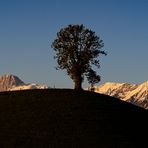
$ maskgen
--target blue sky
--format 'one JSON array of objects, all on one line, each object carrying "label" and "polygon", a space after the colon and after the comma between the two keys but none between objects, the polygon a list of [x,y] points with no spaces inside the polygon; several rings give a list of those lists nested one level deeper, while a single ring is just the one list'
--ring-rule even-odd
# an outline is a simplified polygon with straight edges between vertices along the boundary
[{"label": "blue sky", "polygon": [[[56,65],[56,61],[53,59],[54,53],[51,47],[51,44],[55,38],[58,31],[69,24],[83,24],[88,28],[96,32],[97,35],[103,40],[105,45],[103,49],[108,52],[108,56],[100,56],[101,68],[96,71],[101,75],[102,79],[100,83],[103,83],[109,81],[119,82],[142,83],[148,79],[148,70],[147,66],[148,62],[148,49],[147,45],[148,41],[148,0],[74,0],[4,0],[0,0],[0,75],[10,73],[18,76],[26,82],[45,83],[52,87],[69,88],[73,88],[73,81],[67,76],[65,71],[59,71],[55,70]],[[83,87],[87,87],[89,85],[85,81]]]}]

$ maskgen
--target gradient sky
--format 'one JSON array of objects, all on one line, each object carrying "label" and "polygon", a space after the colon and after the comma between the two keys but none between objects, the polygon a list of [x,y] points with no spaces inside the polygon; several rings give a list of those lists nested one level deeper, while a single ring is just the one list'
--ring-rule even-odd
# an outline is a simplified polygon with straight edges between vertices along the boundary
[{"label": "gradient sky", "polygon": [[[73,81],[67,76],[65,71],[59,71],[55,70],[56,62],[53,58],[54,53],[51,47],[51,44],[55,38],[58,31],[63,27],[65,27],[69,24],[83,24],[88,28],[96,32],[97,35],[103,40],[105,45],[103,49],[108,52],[108,56],[100,56],[101,64],[101,68],[96,71],[102,76],[100,84],[109,81],[120,82],[141,83],[148,80],[148,70],[147,66],[148,62],[148,49],[147,45],[148,41],[148,0],[0,0],[0,75],[7,74],[7,73],[19,76],[25,82],[45,83],[52,87],[65,88],[73,88]],[[83,87],[87,87],[89,85],[85,81]]]}]

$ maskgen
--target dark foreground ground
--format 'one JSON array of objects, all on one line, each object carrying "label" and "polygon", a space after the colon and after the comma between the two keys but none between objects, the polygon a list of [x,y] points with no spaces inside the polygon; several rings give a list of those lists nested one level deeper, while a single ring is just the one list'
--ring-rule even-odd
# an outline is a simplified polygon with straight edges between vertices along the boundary
[{"label": "dark foreground ground", "polygon": [[143,109],[121,101],[117,99],[113,98],[107,96],[89,92],[78,92],[71,90],[54,90],[32,90],[28,91],[8,92],[0,93],[0,148],[148,148],[147,139],[148,129],[148,124],[147,120],[148,116],[148,111]]}]

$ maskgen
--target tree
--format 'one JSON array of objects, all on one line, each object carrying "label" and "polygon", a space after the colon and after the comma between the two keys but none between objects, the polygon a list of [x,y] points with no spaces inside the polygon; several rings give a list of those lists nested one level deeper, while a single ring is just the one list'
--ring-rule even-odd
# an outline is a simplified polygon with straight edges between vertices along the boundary
[{"label": "tree", "polygon": [[58,66],[57,69],[64,69],[68,72],[67,73],[71,78],[74,82],[75,84],[74,88],[78,90],[82,90],[82,83],[84,79],[85,75],[88,80],[88,82],[92,84],[96,83],[100,81],[100,76],[96,74],[96,73],[92,68],[93,65],[98,67],[99,69],[100,65],[100,62],[98,58],[100,54],[102,54],[106,55],[106,52],[100,50],[104,45],[103,41],[97,36],[96,37],[95,32],[86,28],[85,28],[83,24],[79,25],[68,25],[67,27],[63,28],[57,33],[57,37],[53,42],[51,47],[53,48],[56,53],[55,57],[53,58],[57,59]]},{"label": "tree", "polygon": [[88,74],[86,76],[88,80],[89,84],[91,84],[91,91],[94,91],[95,87],[94,89],[94,84],[98,83],[100,80],[100,76],[96,74],[96,72],[91,69],[88,71]]}]

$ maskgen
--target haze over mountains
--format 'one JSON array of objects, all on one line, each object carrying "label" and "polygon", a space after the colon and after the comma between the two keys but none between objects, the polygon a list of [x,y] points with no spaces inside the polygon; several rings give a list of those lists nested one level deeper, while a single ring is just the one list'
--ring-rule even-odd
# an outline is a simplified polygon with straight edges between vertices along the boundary
[{"label": "haze over mountains", "polygon": [[145,82],[141,84],[134,84],[124,83],[120,83],[108,82],[103,84],[99,86],[95,86],[95,92],[96,92],[116,97],[124,101],[126,101],[136,105],[142,107],[146,109],[148,109],[148,81]]},{"label": "haze over mountains", "polygon": [[11,91],[18,90],[33,89],[46,89],[49,87],[46,85],[44,85],[32,83],[27,84],[22,81],[21,79],[14,75],[10,74],[8,74],[0,76],[0,92],[3,91]]}]

